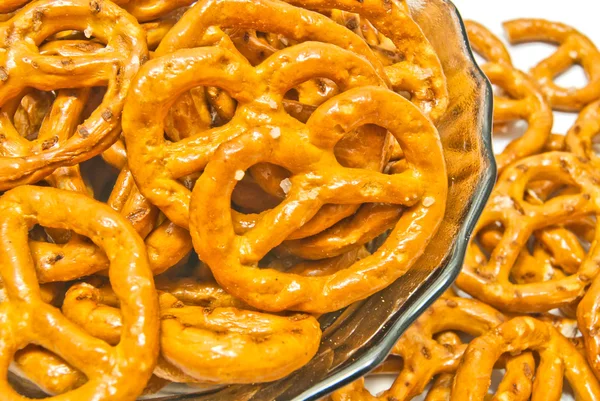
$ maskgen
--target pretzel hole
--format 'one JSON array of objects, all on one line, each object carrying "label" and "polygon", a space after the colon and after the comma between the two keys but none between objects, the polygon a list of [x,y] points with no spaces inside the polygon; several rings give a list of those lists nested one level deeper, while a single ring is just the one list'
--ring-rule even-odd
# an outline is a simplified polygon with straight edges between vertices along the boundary
[{"label": "pretzel hole", "polygon": [[24,138],[31,141],[37,139],[41,125],[50,110],[55,97],[54,92],[46,92],[33,89],[31,92],[22,97],[16,110],[12,118],[14,126],[18,133]]},{"label": "pretzel hole", "polygon": [[9,372],[9,382],[15,391],[23,396],[33,398],[44,399],[54,395],[64,394],[81,386],[88,380],[85,374],[73,367],[58,355],[38,345],[30,344],[15,353]]},{"label": "pretzel hole", "polygon": [[117,180],[119,171],[106,163],[102,158],[103,157],[99,155],[81,163],[80,168],[81,174],[88,190],[88,194],[94,197],[95,199],[104,203],[108,200]]},{"label": "pretzel hole", "polygon": [[580,64],[572,64],[569,68],[562,72],[557,75],[554,79],[555,84],[561,87],[568,88],[579,89],[584,87],[587,85],[588,81],[586,72]]},{"label": "pretzel hole", "polygon": [[[245,214],[250,213],[259,213],[275,207],[279,204],[291,188],[291,184],[288,179],[279,182],[278,188],[276,182],[272,182],[270,186],[281,196],[276,196],[269,193],[263,189],[249,172],[243,172],[244,174],[235,187],[232,193],[232,208],[237,211]],[[242,174],[240,173],[238,177]]]},{"label": "pretzel hole", "polygon": [[490,258],[491,254],[495,248],[500,242],[504,233],[505,229],[504,225],[500,222],[495,222],[487,226],[481,228],[474,236],[474,243],[478,246],[488,260]]},{"label": "pretzel hole", "polygon": [[232,119],[237,107],[237,102],[226,92],[219,88],[215,87],[196,87],[179,97],[170,108],[164,121],[165,133],[165,138],[174,142],[193,136],[200,135],[207,130],[224,125]]},{"label": "pretzel hole", "polygon": [[540,61],[546,59],[556,52],[558,47],[554,44],[545,42],[527,42],[515,44],[510,48],[512,59],[516,68],[526,72],[537,65]]},{"label": "pretzel hole", "polygon": [[336,83],[329,79],[325,78],[314,78],[298,85],[285,93],[283,103],[286,111],[289,115],[301,122],[305,123],[315,110],[319,106],[334,96],[340,93],[340,90]]}]

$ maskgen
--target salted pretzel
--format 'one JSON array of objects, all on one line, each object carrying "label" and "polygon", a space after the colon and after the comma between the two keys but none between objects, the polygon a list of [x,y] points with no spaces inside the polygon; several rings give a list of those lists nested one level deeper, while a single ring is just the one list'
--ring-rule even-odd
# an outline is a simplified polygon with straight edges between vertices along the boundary
[{"label": "salted pretzel", "polygon": [[[265,310],[280,310],[288,308],[315,311],[335,310],[382,288],[405,271],[422,251],[423,243],[415,240],[398,247],[402,237],[413,230],[426,242],[436,228],[445,206],[446,183],[439,139],[434,127],[405,99],[386,89],[369,88],[349,90],[320,106],[305,125],[282,112],[276,113],[270,105],[275,105],[294,80],[284,75],[306,74],[297,63],[287,64],[285,69],[277,60],[302,59],[292,54],[306,51],[303,44],[279,52],[266,65],[277,66],[278,80],[270,82],[270,93],[257,102],[251,91],[262,90],[253,77],[258,74],[233,54],[219,48],[203,48],[178,52],[148,64],[156,71],[166,64],[178,79],[169,83],[180,82],[179,93],[192,86],[212,81],[214,76],[225,82],[235,80],[236,69],[246,69],[244,86],[230,89],[239,100],[237,125],[252,110],[269,110],[278,117],[262,127],[254,126],[251,132],[240,134],[240,124],[236,130],[237,137],[221,146],[196,184],[195,211],[190,214],[192,237],[199,255],[210,267],[217,280],[228,291],[252,305]],[[342,202],[399,202],[410,207],[399,221],[387,242],[373,255],[334,275],[315,278],[303,278],[267,269],[257,269],[245,263],[256,263],[275,245],[315,214],[324,203],[336,203],[340,190],[328,190],[316,179],[326,171],[327,175],[323,182],[345,188]],[[247,168],[259,162],[270,162],[283,166],[292,173],[290,193],[284,202],[261,216],[252,229],[236,240],[229,203],[232,190]],[[375,122],[392,132],[403,148],[410,168],[402,174],[387,175],[366,170],[346,169],[333,160],[332,150],[343,133],[356,126]],[[143,79],[133,91],[125,110],[124,126],[132,165],[139,164],[135,141],[129,146],[130,139],[142,138],[152,133],[152,137],[159,136],[160,129],[146,118],[163,119],[157,111],[150,116],[133,118],[139,110],[160,110],[159,107],[137,107],[145,85],[160,85],[163,81],[155,74],[156,80]],[[345,278],[361,272],[375,262],[381,271],[371,288]],[[168,203],[159,199],[159,206],[177,222],[178,215],[173,213],[176,207],[185,210],[186,196],[177,201],[172,183]],[[419,145],[413,144],[412,137],[395,124],[398,115],[410,115],[419,138]],[[231,245],[243,238],[258,242],[244,252],[247,256],[241,259],[240,251]],[[321,56],[337,54],[343,55],[346,51],[323,44],[310,44],[311,48],[322,47]],[[411,177],[417,168],[423,178],[427,174],[428,187],[424,189]],[[316,57],[309,61],[317,63],[311,73],[325,74],[316,70],[328,66]],[[214,59],[232,66],[225,70],[214,67]],[[414,212],[422,218],[422,226],[416,227],[411,216]],[[313,182],[310,191],[302,189],[307,174]],[[261,289],[262,285],[271,287],[268,292],[278,294],[275,301]],[[289,154],[292,148],[298,158],[290,162],[283,154]],[[359,123],[354,123],[350,113],[361,111]],[[342,129],[335,134],[327,127],[337,123]],[[266,278],[248,283],[247,274]],[[390,255],[385,263],[380,258],[388,252],[395,256],[393,263]],[[229,161],[226,169],[219,168],[225,155]],[[233,277],[227,272],[230,267],[241,272]],[[361,190],[360,181],[366,184],[370,191]],[[158,90],[161,95],[168,98],[168,90]],[[426,150],[428,156],[420,158],[417,153]],[[323,291],[325,284],[332,289],[328,294]],[[194,71],[201,68],[203,73],[200,78]],[[306,138],[298,137],[296,132],[305,132]],[[155,172],[151,177],[159,177],[165,173]],[[348,181],[339,178],[350,173]],[[146,121],[143,129],[137,121]],[[144,180],[136,177],[142,188]],[[400,187],[404,190],[391,197]],[[165,102],[155,96],[156,103]],[[217,181],[220,189],[215,194]],[[196,80],[186,84],[191,77]]]},{"label": "salted pretzel", "polygon": [[[393,399],[398,401],[409,400],[422,393],[435,376],[447,373],[453,378],[452,374],[458,366],[467,345],[462,343],[452,331],[446,333],[446,330],[455,330],[478,336],[484,334],[505,321],[505,317],[495,309],[475,300],[449,296],[436,301],[402,336],[392,351],[392,356],[401,356],[403,361],[399,374],[389,390],[373,396],[365,389],[363,378],[334,393],[330,397],[332,401],[385,400]],[[535,365],[532,354],[525,353],[514,358],[509,358],[506,362],[506,374],[499,388],[499,392],[511,392],[516,387],[527,393],[527,387],[530,390]],[[523,375],[524,367],[529,369],[530,375]]]},{"label": "salted pretzel", "polygon": [[[34,152],[24,157],[0,157],[0,191],[22,184],[34,182],[50,174],[58,167],[74,165],[99,153],[110,146],[118,134],[121,110],[132,78],[137,72],[139,65],[147,59],[147,51],[144,34],[132,17],[111,2],[98,2],[101,6],[99,10],[92,9],[88,0],[73,0],[57,2],[46,0],[32,3],[20,10],[9,20],[0,24],[0,48],[5,49],[0,54],[0,106],[24,89],[30,86],[40,90],[50,90],[108,85],[107,94],[98,109],[77,128],[77,132],[60,147],[49,147],[42,142],[34,145]],[[98,54],[76,57],[50,56],[40,55],[37,46],[52,33],[68,29],[85,30],[91,35],[107,43],[107,47],[101,58]],[[22,29],[14,29],[15,25],[26,27]],[[69,15],[73,18],[65,19],[63,15]]]},{"label": "salted pretzel", "polygon": [[572,343],[549,324],[530,317],[517,317],[501,325],[487,333],[475,339],[470,343],[458,368],[454,382],[451,399],[456,401],[483,400],[488,391],[492,370],[497,359],[505,353],[517,354],[526,351],[533,351],[539,354],[540,358],[535,375],[531,400],[560,401],[562,394],[563,376],[568,381],[578,400],[596,400],[600,395],[600,385],[585,360]]},{"label": "salted pretzel", "polygon": [[596,101],[591,103],[582,110],[578,117],[576,122],[568,132],[565,139],[567,149],[577,155],[590,160],[597,165],[600,161],[594,150],[595,137],[600,133],[600,125],[599,121],[600,109],[600,101]]},{"label": "salted pretzel", "polygon": [[504,90],[508,97],[494,95],[494,123],[501,124],[521,119],[527,121],[528,125],[526,132],[507,146],[502,153],[496,156],[497,166],[500,173],[510,164],[524,157],[540,153],[549,139],[553,124],[553,114],[550,106],[541,90],[535,82],[525,74],[512,67],[511,60],[508,52],[500,40],[482,25],[470,21],[466,23],[469,39],[474,50],[482,55],[488,62],[480,67],[492,83]]},{"label": "salted pretzel", "polygon": [[[598,268],[595,263],[597,248],[593,245],[575,273],[565,277],[560,277],[542,282],[522,284],[513,284],[508,280],[516,259],[534,231],[574,221],[587,216],[595,216],[598,210],[599,188],[594,174],[589,170],[589,166],[572,154],[560,152],[552,152],[524,159],[507,169],[501,177],[477,225],[476,232],[491,225],[500,224],[505,228],[500,243],[492,250],[489,260],[473,240],[469,246],[463,269],[456,282],[459,287],[473,296],[502,310],[518,312],[542,312],[566,305],[580,297],[598,273]],[[536,179],[552,179],[577,188],[582,192],[575,194],[560,194],[542,204],[524,201],[525,190],[529,182]]]},{"label": "salted pretzel", "polygon": [[[88,378],[88,383],[66,394],[63,399],[82,399],[101,398],[107,400],[134,400],[142,391],[151,374],[158,352],[158,303],[142,240],[128,223],[110,208],[80,194],[49,188],[23,186],[7,192],[0,199],[0,225],[2,244],[0,255],[0,271],[5,287],[8,300],[0,305],[0,349],[0,362],[5,373],[15,353],[29,344],[37,344],[61,357],[72,366],[82,371]],[[114,290],[121,302],[124,322],[119,344],[113,347],[88,335],[62,315],[58,310],[44,303],[40,298],[39,287],[28,248],[28,228],[35,224],[72,230],[91,239],[105,250],[111,263],[109,274]],[[0,381],[0,391],[7,400],[23,400],[4,379]],[[109,380],[112,386],[105,386]]]},{"label": "salted pretzel", "polygon": [[[175,297],[167,293],[160,294],[161,316],[161,354],[165,361],[180,370],[192,380],[207,383],[254,383],[272,381],[286,376],[308,362],[317,351],[321,337],[319,325],[316,319],[310,316],[297,314],[285,317],[238,309],[228,305],[229,296],[221,297],[213,284],[212,298],[214,302],[205,302],[205,306],[187,306]],[[122,318],[117,308],[104,304],[101,291],[86,283],[73,286],[66,295],[62,309],[66,316],[91,334],[112,344],[118,342]],[[160,375],[165,363],[159,363],[156,374]],[[222,349],[221,353],[215,354],[214,349]],[[211,284],[205,284],[205,288],[210,288]]]},{"label": "salted pretzel", "polygon": [[[529,73],[537,80],[554,109],[567,111],[578,111],[588,104],[600,98],[600,53],[592,41],[583,34],[575,29],[564,24],[538,19],[518,19],[503,23],[504,28],[511,43],[519,43],[535,41],[541,41],[553,43],[559,46],[556,52],[536,65]],[[582,88],[566,88],[558,86],[553,79],[575,64],[581,64],[588,77],[588,84]]]}]

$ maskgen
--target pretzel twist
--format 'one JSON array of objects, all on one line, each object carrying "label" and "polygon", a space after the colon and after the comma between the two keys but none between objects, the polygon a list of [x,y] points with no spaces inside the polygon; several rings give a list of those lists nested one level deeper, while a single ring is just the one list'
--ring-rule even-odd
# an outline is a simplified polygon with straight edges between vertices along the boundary
[{"label": "pretzel twist", "polygon": [[[139,67],[148,58],[144,34],[135,20],[121,9],[110,2],[97,1],[99,8],[90,8],[90,2],[86,0],[52,1],[46,0],[33,2],[19,11],[9,20],[0,24],[0,48],[6,50],[0,53],[0,106],[4,104],[26,87],[33,87],[40,90],[51,90],[108,85],[108,91],[101,105],[77,128],[77,132],[61,146],[44,149],[43,142],[36,145],[35,151],[26,157],[0,157],[0,191],[22,184],[35,182],[49,175],[58,167],[71,166],[88,159],[109,147],[118,135],[121,110],[132,79]],[[108,45],[101,57],[97,54],[77,57],[49,56],[40,55],[38,47],[41,42],[55,32],[68,29],[85,30]]]},{"label": "pretzel twist", "polygon": [[[111,209],[83,195],[55,189],[23,186],[7,192],[0,200],[0,237],[3,242],[0,254],[0,274],[5,284],[8,301],[0,304],[0,338],[0,365],[5,375],[14,353],[31,343],[38,344],[61,357],[72,366],[82,371],[89,379],[86,384],[68,393],[61,399],[79,399],[134,400],[142,391],[152,372],[158,352],[158,302],[142,241],[133,228]],[[32,260],[28,251],[28,228],[35,224],[73,230],[79,234],[88,236],[106,251],[112,266],[109,270],[112,285],[121,302],[124,322],[119,344],[113,347],[88,335],[67,319],[56,309],[42,302]],[[26,400],[12,389],[4,378],[0,383],[0,391],[7,400]],[[104,384],[108,381],[112,384],[108,387]]]},{"label": "pretzel twist", "polygon": [[[568,111],[578,111],[588,104],[600,98],[600,53],[591,40],[578,31],[564,24],[538,19],[518,19],[503,23],[510,43],[519,43],[535,41],[543,41],[557,44],[559,46],[556,52],[538,64],[530,71],[532,76],[537,80],[554,109]],[[564,88],[557,85],[553,79],[575,64],[581,64],[588,77],[588,84],[582,88]]]},{"label": "pretzel twist", "polygon": [[[559,152],[553,152],[527,158],[510,167],[503,173],[477,226],[476,231],[499,222],[505,229],[500,242],[491,253],[489,260],[475,242],[470,243],[462,271],[457,280],[457,285],[469,294],[502,310],[518,312],[542,312],[566,305],[583,295],[585,290],[598,273],[596,240],[579,267],[573,274],[541,282],[522,284],[514,284],[509,281],[510,273],[521,251],[534,231],[577,220],[583,217],[597,215],[600,196],[598,181],[589,169],[588,165],[572,154]],[[568,185],[576,186],[582,193],[559,195],[543,204],[528,202],[524,200],[525,189],[530,181],[536,179],[553,179]]]},{"label": "pretzel twist", "polygon": [[[578,400],[594,400],[600,397],[600,386],[584,358],[575,348],[573,344],[550,325],[530,317],[517,317],[501,325],[489,332],[475,339],[470,343],[458,368],[454,382],[451,399],[456,401],[483,400],[488,391],[492,370],[497,359],[504,353],[509,352],[515,354],[530,350],[538,353],[540,358],[533,385],[532,401],[560,401],[562,394],[563,374],[571,386]],[[529,371],[530,376],[534,372]]]},{"label": "pretzel twist", "polygon": [[[217,280],[228,291],[256,307],[267,310],[279,310],[290,308],[307,311],[324,311],[335,310],[382,288],[409,268],[436,228],[445,206],[446,183],[439,171],[444,169],[439,140],[434,127],[406,100],[390,91],[373,87],[348,91],[321,105],[305,125],[282,114],[276,126],[281,135],[272,136],[273,125],[257,126],[248,134],[243,134],[221,146],[196,184],[190,217],[192,236],[197,252],[210,267]],[[336,203],[341,191],[346,204],[350,198],[357,202],[394,202],[412,206],[399,221],[387,242],[375,254],[332,276],[304,278],[267,269],[258,269],[251,267],[284,238],[313,216],[324,203]],[[333,160],[332,150],[343,133],[360,125],[376,122],[389,130],[401,144],[411,168],[401,174],[387,175],[364,170],[358,179],[358,169],[352,169],[352,179],[347,181],[343,177],[351,172]],[[284,167],[292,173],[291,190],[284,202],[262,215],[252,228],[243,235],[236,237],[230,209],[230,197],[240,172],[259,162],[270,162]],[[160,61],[174,67],[176,63],[184,63],[186,75],[202,65],[206,77],[212,73],[205,63],[200,64],[201,56],[223,54],[224,50],[203,48],[192,51],[182,51]],[[352,278],[374,263],[381,271],[367,288]],[[413,122],[409,131],[396,123],[398,115],[411,116]],[[258,103],[250,102],[237,110],[241,118],[245,113],[238,110],[265,107]],[[414,180],[415,168],[428,184],[428,188],[423,188]],[[405,243],[401,239],[409,233],[422,240]],[[289,49],[289,53],[302,51],[302,44]],[[247,83],[252,81],[252,70],[245,73]],[[284,156],[293,150],[296,157],[292,160]],[[277,54],[289,60],[294,59],[282,51]],[[361,117],[357,123],[354,116],[360,107]],[[140,130],[127,128],[125,132],[136,132],[140,138]],[[129,102],[125,122],[141,120],[128,118]],[[410,216],[420,216],[417,225]],[[237,248],[238,240],[248,245]],[[417,156],[423,150],[429,157]],[[302,138],[297,136],[296,131],[305,133]],[[232,277],[230,268],[239,272]],[[272,91],[270,96],[282,96]],[[321,45],[325,49],[334,49],[326,45]],[[288,72],[280,68],[279,74]],[[413,142],[419,137],[419,145]]]}]

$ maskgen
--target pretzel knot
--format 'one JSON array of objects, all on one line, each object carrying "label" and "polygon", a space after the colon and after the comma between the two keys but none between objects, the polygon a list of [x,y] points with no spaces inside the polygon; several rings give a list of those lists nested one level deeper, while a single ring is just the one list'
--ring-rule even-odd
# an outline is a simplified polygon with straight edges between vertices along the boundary
[{"label": "pretzel knot", "polygon": [[[0,274],[4,283],[8,300],[0,305],[0,364],[5,375],[14,353],[30,344],[37,344],[63,358],[67,363],[83,372],[89,380],[86,384],[68,393],[68,399],[134,400],[142,391],[152,372],[158,353],[158,302],[143,243],[133,228],[113,210],[83,195],[49,188],[23,186],[7,192],[0,200],[0,236],[2,243],[0,255]],[[89,238],[104,249],[111,263],[109,274],[115,292],[120,301],[123,315],[123,324],[119,344],[113,347],[90,336],[60,313],[57,309],[43,302],[28,248],[28,230],[36,224],[57,228],[70,229]],[[0,391],[6,400],[26,400],[14,391],[5,379],[0,381]]]},{"label": "pretzel knot", "polygon": [[466,26],[473,49],[489,61],[481,67],[485,74],[492,83],[505,91],[508,97],[494,95],[494,124],[501,124],[517,120],[525,120],[528,124],[527,130],[522,136],[513,141],[496,157],[499,173],[515,161],[541,152],[548,141],[551,133],[553,122],[553,115],[552,110],[541,89],[535,81],[520,71],[512,67],[511,60],[506,49],[500,40],[483,26],[473,22],[468,22]]},{"label": "pretzel knot", "polygon": [[[495,363],[503,353],[517,354],[529,350],[539,354],[540,359],[535,376],[531,400],[560,401],[562,393],[563,376],[569,382],[575,394],[575,399],[593,401],[600,397],[600,387],[584,358],[570,341],[549,324],[530,317],[517,317],[501,325],[489,332],[473,340],[467,349],[457,371],[451,397],[451,401],[479,401],[485,399],[491,380],[491,374]],[[521,394],[523,389],[517,388],[517,394]],[[529,395],[524,393],[524,398],[518,399],[529,399]],[[531,369],[527,374],[531,377],[533,373]]]},{"label": "pretzel knot", "polygon": [[[544,41],[558,44],[559,46],[556,52],[533,68],[530,73],[539,83],[554,109],[568,111],[578,111],[591,102],[600,98],[600,53],[591,40],[578,31],[564,24],[538,19],[518,19],[504,23],[504,27],[511,43],[518,43],[534,41]],[[581,64],[588,77],[588,84],[582,88],[564,88],[557,85],[553,79],[575,64]]]},{"label": "pretzel knot", "polygon": [[[572,274],[566,276],[548,277],[546,281],[520,284],[514,284],[508,279],[521,251],[527,252],[526,247],[530,236],[536,231],[549,227],[571,222],[587,216],[597,216],[600,206],[600,187],[597,179],[585,162],[571,153],[551,152],[524,159],[508,168],[501,177],[478,223],[473,240],[469,246],[463,269],[457,280],[457,285],[469,294],[502,310],[518,312],[542,312],[566,305],[580,297],[598,273],[598,249],[595,241],[577,270],[571,270]],[[524,194],[527,186],[531,181],[547,179],[578,189],[579,193],[561,192],[544,203],[525,201]],[[486,227],[499,225],[504,229],[501,240],[491,252],[489,259],[477,243],[477,234]],[[594,239],[598,238],[600,230],[596,229]]]},{"label": "pretzel knot", "polygon": [[[130,83],[140,66],[148,57],[144,33],[133,17],[111,2],[97,1],[100,6],[98,10],[92,9],[89,0],[68,0],[59,2],[43,0],[34,2],[19,11],[9,20],[0,24],[0,105],[4,106],[6,102],[28,87],[46,91],[75,88],[87,88],[97,86],[108,86],[107,92],[100,106],[78,127],[76,133],[59,146],[48,146],[47,141],[38,141],[28,155],[0,156],[0,191],[20,185],[35,182],[49,175],[58,167],[71,166],[95,156],[110,146],[120,133],[120,115]],[[72,55],[41,55],[38,46],[53,33],[69,29],[84,31],[106,44],[106,48],[92,54]],[[6,139],[4,135],[0,135],[0,143]]]}]

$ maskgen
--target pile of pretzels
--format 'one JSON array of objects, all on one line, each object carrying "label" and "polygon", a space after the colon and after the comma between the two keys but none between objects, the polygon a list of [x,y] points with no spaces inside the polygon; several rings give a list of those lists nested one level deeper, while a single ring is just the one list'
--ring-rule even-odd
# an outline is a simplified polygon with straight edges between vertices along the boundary
[{"label": "pile of pretzels", "polygon": [[[498,181],[471,239],[462,270],[454,286],[439,299],[404,333],[386,362],[374,372],[398,375],[391,388],[374,396],[365,387],[363,378],[329,396],[332,401],[390,400],[399,401],[409,400],[419,395],[426,401],[458,401],[507,400],[560,401],[568,393],[579,401],[600,400],[600,191],[600,160],[594,150],[595,137],[600,134],[600,52],[586,36],[570,26],[540,19],[520,19],[504,23],[504,27],[511,44],[542,41],[557,45],[557,51],[526,73],[513,67],[509,52],[500,39],[480,24],[469,20],[465,24],[472,48],[486,61],[480,66],[494,86],[494,132],[508,132],[517,137],[497,157],[499,174]],[[581,89],[560,87],[554,79],[575,64],[582,66],[589,79]],[[578,118],[566,135],[552,134],[554,111],[579,112]],[[492,380],[493,371],[502,371],[501,380]],[[526,121],[526,130],[514,123]]]},{"label": "pile of pretzels", "polygon": [[17,401],[39,391],[62,400],[128,401],[157,391],[173,381],[198,387],[267,382],[283,378],[309,362],[322,342],[318,315],[341,309],[381,290],[406,273],[422,255],[444,218],[449,180],[436,124],[449,106],[446,82],[438,56],[410,15],[406,0],[1,0],[0,15],[0,400]]}]

